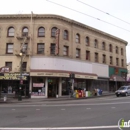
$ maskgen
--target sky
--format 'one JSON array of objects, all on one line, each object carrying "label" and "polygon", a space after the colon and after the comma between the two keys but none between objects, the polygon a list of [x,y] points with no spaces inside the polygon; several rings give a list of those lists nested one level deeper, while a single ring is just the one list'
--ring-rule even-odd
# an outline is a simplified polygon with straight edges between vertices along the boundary
[{"label": "sky", "polygon": [[34,14],[53,14],[60,15],[79,22],[102,31],[120,38],[128,42],[128,46],[127,44],[126,49],[127,63],[129,63],[130,61],[130,0],[0,0],[0,6],[1,4],[0,10],[0,14],[31,14],[31,10]]}]

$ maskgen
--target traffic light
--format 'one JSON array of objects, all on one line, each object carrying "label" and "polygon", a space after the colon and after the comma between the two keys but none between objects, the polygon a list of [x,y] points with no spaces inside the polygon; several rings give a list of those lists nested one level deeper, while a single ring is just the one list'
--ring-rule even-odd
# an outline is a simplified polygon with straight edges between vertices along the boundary
[{"label": "traffic light", "polygon": [[73,79],[74,77],[75,79],[75,74],[74,73],[70,73],[69,77]]}]

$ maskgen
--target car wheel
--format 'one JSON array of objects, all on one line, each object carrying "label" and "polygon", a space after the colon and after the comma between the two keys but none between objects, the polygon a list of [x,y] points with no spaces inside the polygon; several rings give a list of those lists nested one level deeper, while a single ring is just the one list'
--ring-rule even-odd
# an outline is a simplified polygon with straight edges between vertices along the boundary
[{"label": "car wheel", "polygon": [[116,94],[117,97],[120,97],[118,96],[120,95]]},{"label": "car wheel", "polygon": [[128,96],[128,93],[125,93],[125,96]]}]

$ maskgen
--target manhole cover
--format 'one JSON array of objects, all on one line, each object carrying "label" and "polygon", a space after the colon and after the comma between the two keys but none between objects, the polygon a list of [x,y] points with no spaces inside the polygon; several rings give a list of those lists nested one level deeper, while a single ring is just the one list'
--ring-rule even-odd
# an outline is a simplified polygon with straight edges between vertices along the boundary
[{"label": "manhole cover", "polygon": [[16,116],[16,118],[26,118],[28,116],[22,115],[18,115],[20,116]]}]

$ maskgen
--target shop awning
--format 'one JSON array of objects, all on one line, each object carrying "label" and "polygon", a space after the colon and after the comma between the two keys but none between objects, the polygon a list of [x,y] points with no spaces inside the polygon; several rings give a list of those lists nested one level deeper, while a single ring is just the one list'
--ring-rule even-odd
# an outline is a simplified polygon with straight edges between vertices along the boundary
[{"label": "shop awning", "polygon": [[126,80],[122,77],[118,75],[112,75],[111,77],[110,75],[110,80],[113,81],[124,81]]}]

